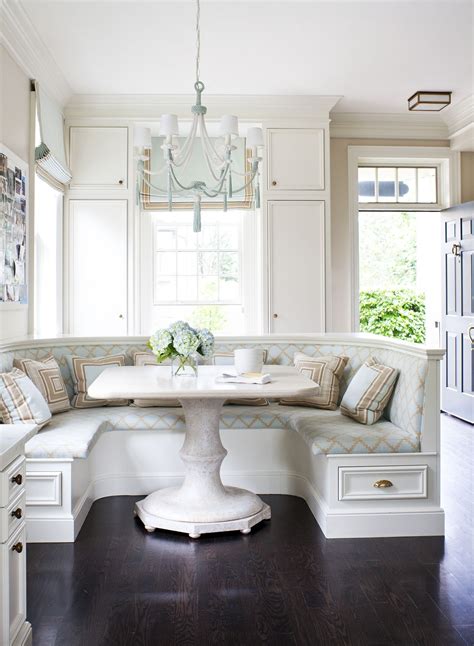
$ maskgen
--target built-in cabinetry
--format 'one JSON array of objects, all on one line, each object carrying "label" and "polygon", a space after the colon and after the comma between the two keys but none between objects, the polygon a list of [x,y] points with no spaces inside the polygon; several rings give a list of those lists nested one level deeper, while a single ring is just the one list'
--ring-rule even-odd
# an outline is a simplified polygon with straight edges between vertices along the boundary
[{"label": "built-in cabinetry", "polygon": [[324,201],[278,201],[270,200],[268,204],[268,249],[270,320],[270,332],[281,333],[292,333],[297,322],[299,332],[322,332],[325,328],[324,312],[325,272],[324,240],[325,236]]},{"label": "built-in cabinetry", "polygon": [[26,646],[31,644],[31,626],[26,620],[26,549],[25,498],[26,463],[24,455],[24,443],[35,431],[35,427],[27,425],[23,426],[3,425],[0,437],[0,646]]},{"label": "built-in cabinetry", "polygon": [[[118,119],[107,125],[81,118],[78,123],[69,123],[69,155],[73,178],[67,197],[67,262],[69,282],[66,332],[78,335],[118,335],[145,332],[139,324],[140,300],[148,297],[141,288],[139,236],[135,232],[140,230],[133,175],[132,125]],[[255,332],[321,332],[326,330],[327,320],[326,302],[329,237],[329,182],[328,121],[323,119],[294,119],[289,123],[271,119],[262,121],[266,137],[263,171],[261,220],[262,224],[261,255],[255,269],[263,275],[262,329]],[[148,296],[151,304],[154,295],[150,292]]]}]

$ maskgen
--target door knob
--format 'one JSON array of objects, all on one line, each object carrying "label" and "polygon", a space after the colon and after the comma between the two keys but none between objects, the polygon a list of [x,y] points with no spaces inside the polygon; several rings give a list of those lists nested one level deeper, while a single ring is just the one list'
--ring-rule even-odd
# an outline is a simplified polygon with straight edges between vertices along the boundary
[{"label": "door knob", "polygon": [[459,242],[452,244],[452,254],[456,256],[461,256],[461,245]]},{"label": "door knob", "polygon": [[16,551],[17,553],[21,553],[23,550],[23,544],[20,542],[18,542],[18,543],[12,546],[12,551]]},{"label": "door knob", "polygon": [[470,339],[471,343],[474,343],[474,325],[471,325],[468,329],[468,335]]}]

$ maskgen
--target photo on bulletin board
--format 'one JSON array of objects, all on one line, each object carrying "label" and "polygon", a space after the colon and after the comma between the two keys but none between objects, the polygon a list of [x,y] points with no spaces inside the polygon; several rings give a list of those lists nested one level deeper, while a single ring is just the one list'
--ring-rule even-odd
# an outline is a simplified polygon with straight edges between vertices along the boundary
[{"label": "photo on bulletin board", "polygon": [[27,305],[27,276],[26,263],[27,255],[26,251],[27,239],[27,181],[27,163],[16,156],[4,145],[0,144],[0,305],[8,303]]}]

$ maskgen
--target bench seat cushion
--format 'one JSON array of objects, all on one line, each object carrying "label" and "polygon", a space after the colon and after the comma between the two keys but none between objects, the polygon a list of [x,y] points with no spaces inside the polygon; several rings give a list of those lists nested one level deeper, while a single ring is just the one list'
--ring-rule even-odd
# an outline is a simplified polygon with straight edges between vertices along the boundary
[{"label": "bench seat cushion", "polygon": [[[415,452],[420,450],[419,437],[402,430],[387,420],[381,420],[369,428],[341,415],[339,410],[304,409],[290,406],[282,407],[277,404],[272,404],[266,407],[240,406],[225,407],[221,419],[221,428],[287,428],[301,435],[314,454],[325,454]],[[86,458],[103,432],[111,431],[160,430],[184,432],[185,427],[183,410],[175,408],[153,408],[110,407],[90,409],[75,409],[55,415],[48,425],[26,443],[26,454],[27,458]]]}]

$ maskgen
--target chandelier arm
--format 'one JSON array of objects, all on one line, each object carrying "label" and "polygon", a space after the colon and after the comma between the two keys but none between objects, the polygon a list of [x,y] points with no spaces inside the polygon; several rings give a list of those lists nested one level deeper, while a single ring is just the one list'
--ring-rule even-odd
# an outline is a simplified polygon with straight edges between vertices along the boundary
[{"label": "chandelier arm", "polygon": [[227,161],[225,157],[221,156],[216,150],[209,136],[205,122],[204,115],[200,115],[201,135],[202,142],[209,152],[210,156],[214,156],[216,160],[221,163],[225,163]]},{"label": "chandelier arm", "polygon": [[173,178],[176,183],[182,190],[187,191],[191,191],[196,188],[194,185],[186,186],[180,183],[180,182],[176,176],[174,169],[171,165],[170,168],[170,172]]},{"label": "chandelier arm", "polygon": [[229,168],[229,164],[222,165],[220,169],[220,174],[218,175],[215,171],[210,161],[210,160],[206,154],[204,154],[204,156],[208,169],[215,180],[219,182],[221,180],[223,172],[226,176]]},{"label": "chandelier arm", "polygon": [[[168,194],[167,190],[155,185],[148,181],[144,178],[144,182],[147,187],[155,191],[159,194],[159,197],[167,196]],[[190,196],[194,195],[187,189],[182,190],[173,186],[173,193],[182,194],[189,194]],[[142,195],[144,193],[139,193]]]},{"label": "chandelier arm", "polygon": [[184,163],[183,159],[185,156],[187,160],[191,153],[197,131],[198,121],[198,115],[194,115],[191,129],[185,141],[181,150],[177,154],[173,160],[173,164],[180,167]]},{"label": "chandelier arm", "polygon": [[236,189],[233,189],[233,193],[237,193],[242,191],[243,190],[244,190],[251,185],[257,174],[257,171],[255,171],[255,172],[251,178],[245,183],[240,187]]}]

